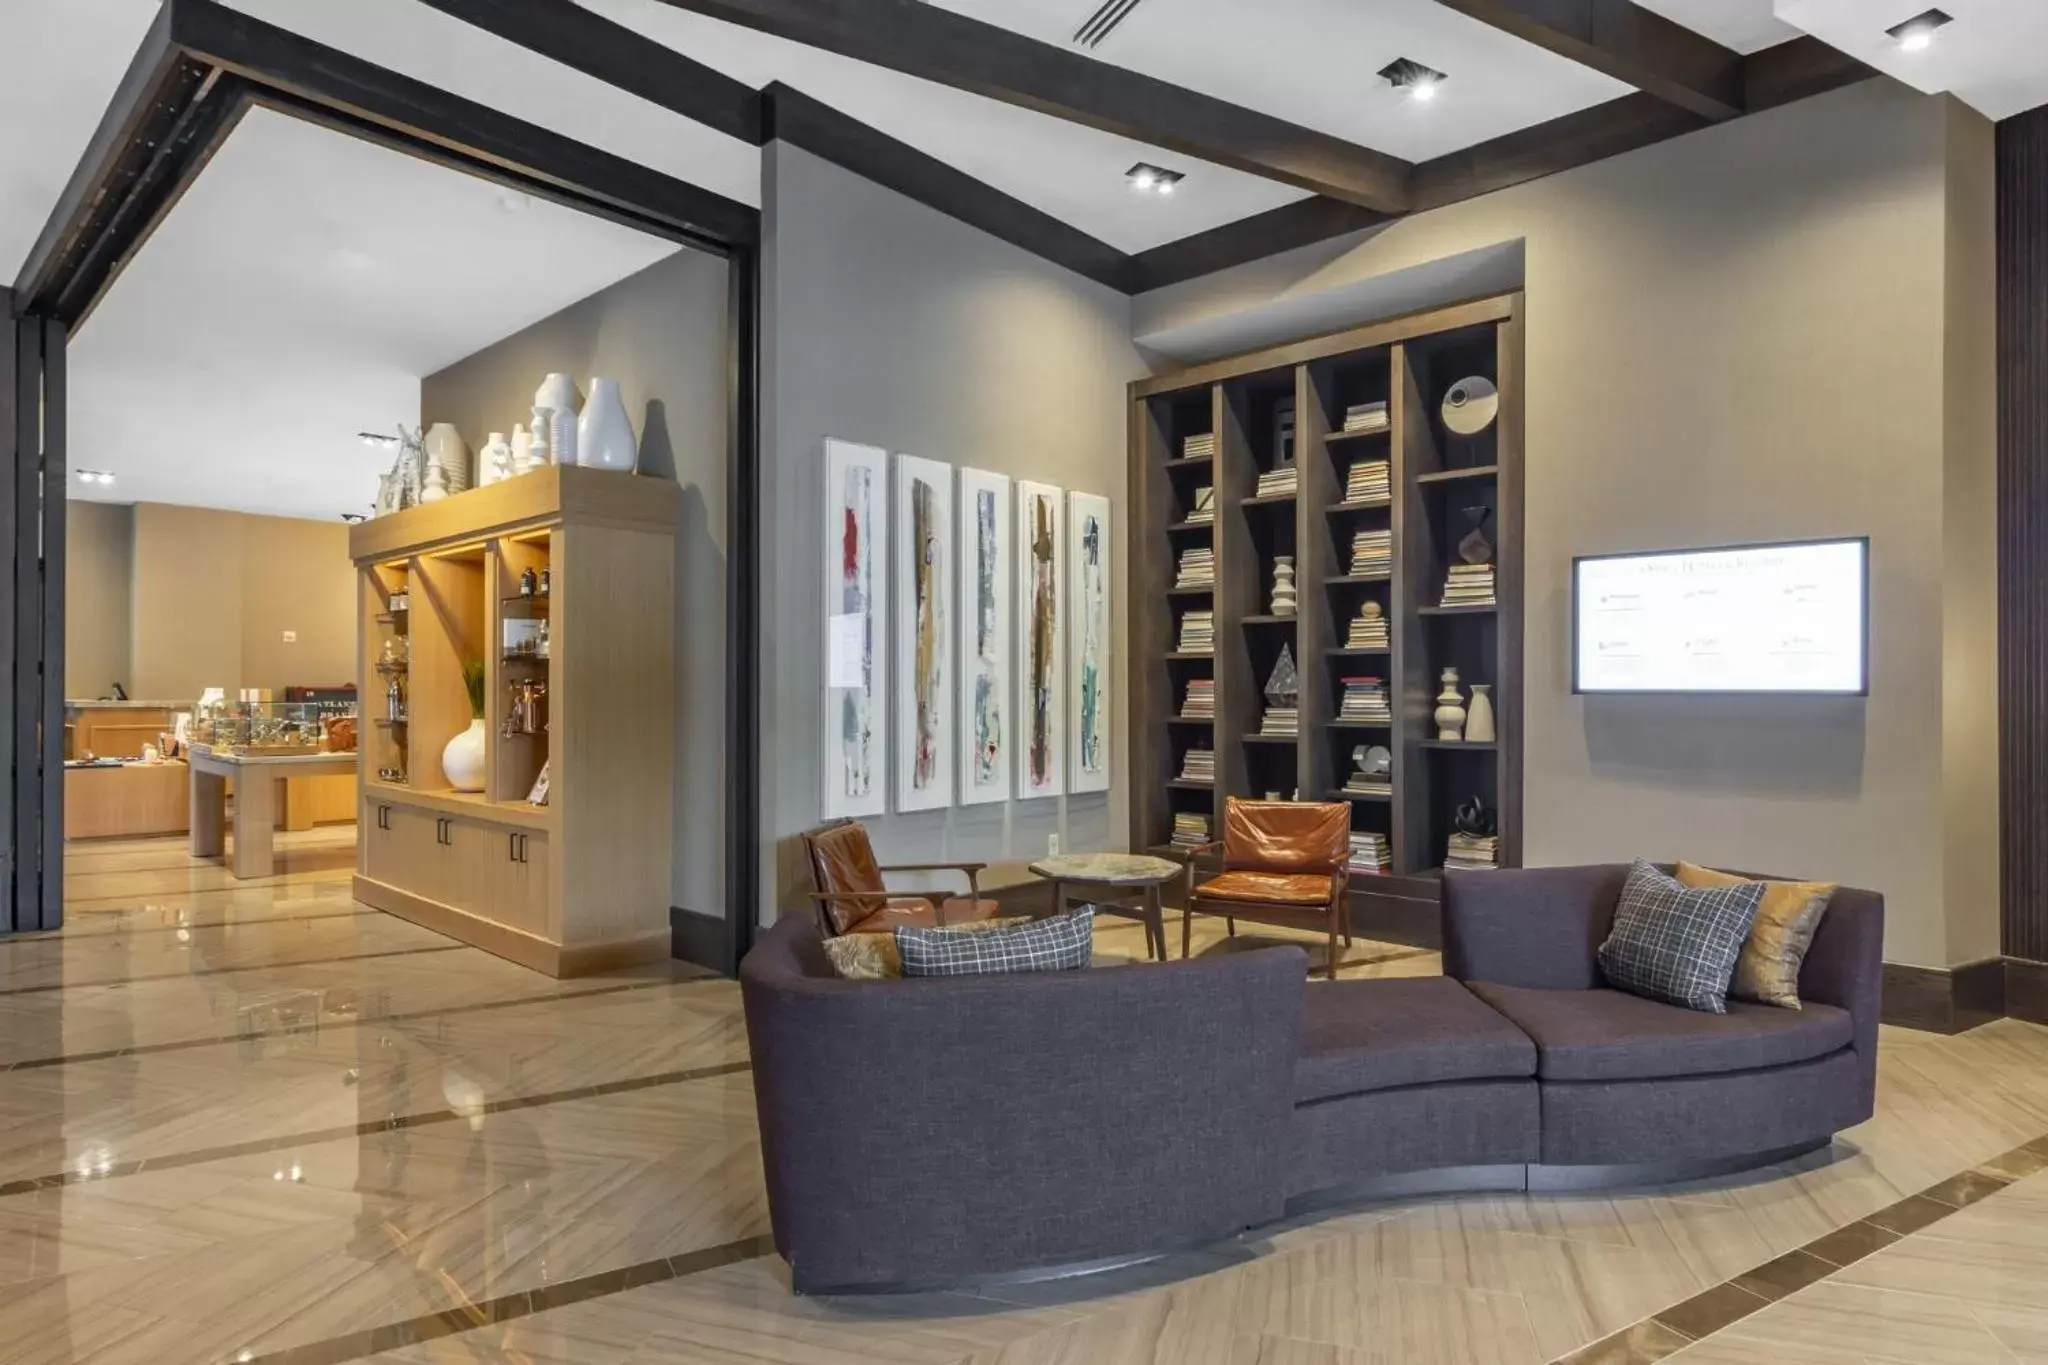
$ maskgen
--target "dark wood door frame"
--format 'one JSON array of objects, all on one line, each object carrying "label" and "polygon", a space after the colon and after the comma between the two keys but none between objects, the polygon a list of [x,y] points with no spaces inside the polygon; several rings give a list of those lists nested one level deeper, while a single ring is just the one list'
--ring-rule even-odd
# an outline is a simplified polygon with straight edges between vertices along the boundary
[{"label": "dark wood door frame", "polygon": [[759,215],[758,210],[204,0],[165,1],[5,301],[7,319],[0,356],[12,376],[0,412],[14,475],[0,495],[0,541],[13,589],[0,595],[0,681],[12,719],[0,740],[0,822],[10,833],[8,930],[57,928],[61,920],[65,344],[252,105],[268,107],[719,256],[729,267],[726,804],[725,938],[714,965],[731,973],[750,944],[759,903],[759,495],[758,458]]}]

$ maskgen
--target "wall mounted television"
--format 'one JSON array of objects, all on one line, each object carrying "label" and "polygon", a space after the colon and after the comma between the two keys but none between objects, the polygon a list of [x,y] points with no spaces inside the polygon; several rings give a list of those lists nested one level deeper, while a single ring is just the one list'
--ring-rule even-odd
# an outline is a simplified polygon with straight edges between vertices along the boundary
[{"label": "wall mounted television", "polygon": [[1585,694],[1715,694],[1868,695],[1868,538],[1851,538],[1577,557],[1573,565],[1573,692]]}]

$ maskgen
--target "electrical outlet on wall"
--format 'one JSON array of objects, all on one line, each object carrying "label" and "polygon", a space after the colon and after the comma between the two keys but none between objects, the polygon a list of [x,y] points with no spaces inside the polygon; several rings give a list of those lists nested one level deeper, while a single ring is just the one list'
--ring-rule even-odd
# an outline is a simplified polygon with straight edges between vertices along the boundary
[{"label": "electrical outlet on wall", "polygon": [[1047,856],[1056,857],[1060,855],[1060,836],[1056,831],[1048,835],[1047,848]]},{"label": "electrical outlet on wall", "polygon": [[288,644],[294,644],[297,640],[297,636],[296,631],[287,629],[282,632],[283,643]]}]

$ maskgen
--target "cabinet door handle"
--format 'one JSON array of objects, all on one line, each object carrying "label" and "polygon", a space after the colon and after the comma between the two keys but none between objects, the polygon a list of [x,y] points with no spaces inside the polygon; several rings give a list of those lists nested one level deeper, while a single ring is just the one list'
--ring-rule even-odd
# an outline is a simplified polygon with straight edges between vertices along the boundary
[{"label": "cabinet door handle", "polygon": [[449,836],[449,820],[444,817],[437,819],[437,842],[445,846],[451,842]]},{"label": "cabinet door handle", "polygon": [[527,856],[527,837],[523,833],[518,836],[518,842],[519,860],[523,865],[528,861]]},{"label": "cabinet door handle", "polygon": [[519,862],[517,846],[518,835],[514,833],[508,833],[508,862]]}]

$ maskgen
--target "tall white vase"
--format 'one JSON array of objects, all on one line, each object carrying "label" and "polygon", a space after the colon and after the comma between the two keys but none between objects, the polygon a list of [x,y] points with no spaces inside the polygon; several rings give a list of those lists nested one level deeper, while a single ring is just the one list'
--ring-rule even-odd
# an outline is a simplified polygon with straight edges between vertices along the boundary
[{"label": "tall white vase", "polygon": [[1298,609],[1298,597],[1294,556],[1289,555],[1275,556],[1274,584],[1270,606],[1271,614],[1284,617],[1297,615]]},{"label": "tall white vase", "polygon": [[1496,741],[1495,712],[1490,698],[1491,684],[1474,684],[1470,686],[1470,697],[1468,705],[1468,717],[1464,729],[1464,740],[1474,743]]},{"label": "tall white vase", "polygon": [[470,792],[481,791],[484,787],[487,738],[484,719],[476,717],[467,729],[450,740],[442,752],[442,769],[452,788],[458,791]]},{"label": "tall white vase", "polygon": [[576,391],[573,381],[565,373],[549,373],[535,394],[532,406],[552,410],[548,444],[555,464],[568,465],[580,462],[577,440]]},{"label": "tall white vase", "polygon": [[470,451],[457,430],[451,423],[434,423],[425,434],[423,442],[429,468],[437,466],[442,470],[445,489],[448,494],[457,494],[468,490],[475,482],[472,472]]},{"label": "tall white vase", "polygon": [[1445,667],[1441,674],[1442,688],[1437,698],[1438,703],[1433,718],[1437,726],[1439,741],[1455,741],[1463,740],[1468,713],[1459,690],[1459,676],[1456,667]]},{"label": "tall white vase", "polygon": [[577,438],[578,464],[628,473],[637,472],[638,452],[636,439],[616,381],[595,377],[591,380],[588,398],[578,423]]}]

